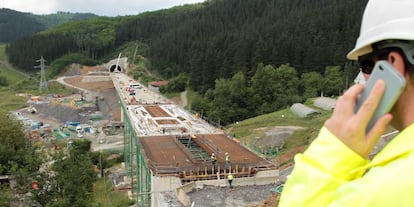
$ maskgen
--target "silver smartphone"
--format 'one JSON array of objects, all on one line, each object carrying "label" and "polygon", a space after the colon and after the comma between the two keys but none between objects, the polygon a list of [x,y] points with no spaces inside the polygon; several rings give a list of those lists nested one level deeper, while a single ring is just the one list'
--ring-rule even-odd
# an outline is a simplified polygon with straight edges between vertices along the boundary
[{"label": "silver smartphone", "polygon": [[379,118],[390,111],[395,103],[399,97],[404,88],[406,83],[404,77],[396,71],[392,65],[386,61],[382,60],[377,62],[370,77],[366,83],[366,85],[363,91],[360,95],[357,101],[354,111],[357,112],[364,102],[368,97],[373,89],[374,85],[377,80],[383,80],[385,83],[385,91],[382,98],[373,115],[367,127],[366,132],[370,130]]}]

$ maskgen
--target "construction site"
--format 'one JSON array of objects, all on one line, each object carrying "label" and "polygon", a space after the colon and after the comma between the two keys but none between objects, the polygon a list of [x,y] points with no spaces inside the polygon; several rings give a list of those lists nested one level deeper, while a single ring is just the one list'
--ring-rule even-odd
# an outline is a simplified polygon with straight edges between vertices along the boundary
[{"label": "construction site", "polygon": [[[92,151],[108,150],[112,152],[124,152],[124,162],[121,168],[109,176],[116,190],[127,193],[130,199],[136,200],[136,206],[152,207],[171,206],[179,207],[192,206],[254,206],[273,195],[272,191],[280,182],[279,172],[275,164],[255,154],[241,144],[237,138],[225,133],[220,127],[209,123],[198,113],[191,113],[176,103],[162,96],[156,87],[143,85],[125,74],[128,65],[126,57],[101,66],[91,67],[72,65],[57,81],[62,84],[76,89],[78,92],[68,97],[29,97],[30,107],[16,112],[27,124],[31,133],[38,135],[32,139],[60,140],[87,139],[92,141]],[[233,183],[234,188],[229,189],[227,177],[230,172],[234,176]],[[33,129],[34,123],[45,124]],[[215,153],[215,163],[210,157]],[[49,130],[51,135],[44,134]]]},{"label": "construction site", "polygon": [[[75,139],[90,139],[92,151],[107,151],[123,157],[123,163],[115,168],[104,170],[116,191],[125,193],[130,199],[135,200],[135,206],[152,207],[191,207],[235,206],[258,207],[277,206],[279,196],[284,184],[292,169],[291,164],[279,165],[304,150],[305,146],[298,146],[277,159],[269,160],[249,150],[233,135],[228,134],[215,123],[210,123],[200,114],[186,110],[182,104],[183,94],[181,94],[181,101],[166,98],[160,94],[156,84],[144,85],[128,76],[125,71],[128,67],[127,58],[113,60],[105,65],[90,67],[73,64],[55,81],[75,89],[70,96],[62,96],[58,94],[43,97],[26,94],[16,94],[28,98],[28,107],[15,111],[16,118],[22,121],[32,140],[42,140],[48,148],[56,149],[70,143]],[[264,132],[262,137],[255,137],[255,146],[280,146],[294,131],[304,129],[298,126],[273,126],[259,129]],[[321,113],[299,104],[294,104],[290,109],[297,117],[305,117],[309,114]],[[334,101],[320,96],[313,103],[318,110],[333,110]],[[396,133],[392,132],[382,137],[374,148],[372,156],[380,150]],[[233,177],[232,188],[228,185],[228,176],[231,172]],[[312,137],[316,136],[318,130],[312,130]]]}]

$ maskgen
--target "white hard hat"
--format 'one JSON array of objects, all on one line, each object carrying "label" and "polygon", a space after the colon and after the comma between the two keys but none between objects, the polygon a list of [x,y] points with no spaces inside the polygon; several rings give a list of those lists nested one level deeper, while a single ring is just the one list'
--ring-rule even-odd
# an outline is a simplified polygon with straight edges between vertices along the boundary
[{"label": "white hard hat", "polygon": [[370,0],[365,8],[360,31],[360,35],[358,38],[354,49],[347,54],[347,59],[355,60],[360,56],[372,52],[371,44],[384,40],[392,39],[397,40],[414,40],[414,0]]}]

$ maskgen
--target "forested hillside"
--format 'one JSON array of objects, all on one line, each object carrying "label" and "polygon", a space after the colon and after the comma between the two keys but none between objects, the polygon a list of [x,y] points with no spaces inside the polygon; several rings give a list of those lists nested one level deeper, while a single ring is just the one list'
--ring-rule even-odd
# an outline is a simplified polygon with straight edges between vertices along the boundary
[{"label": "forested hillside", "polygon": [[36,15],[32,14],[31,16],[43,25],[44,25],[48,28],[51,28],[70,21],[73,21],[90,18],[97,17],[99,16],[91,13],[80,13],[62,12],[58,12],[54,14],[40,15]]},{"label": "forested hillside", "polygon": [[55,14],[41,15],[37,15],[29,13],[24,13],[4,8],[3,7],[0,11],[0,43],[7,43],[19,38],[26,36],[32,35],[38,32],[67,22],[76,20],[89,18],[93,17],[97,17],[97,15],[86,13],[79,13],[59,12]]},{"label": "forested hillside", "polygon": [[69,53],[80,53],[94,60],[102,60],[112,54],[117,47],[128,42],[139,42],[146,45],[148,49],[142,55],[151,61],[152,68],[171,82],[163,91],[182,90],[187,87],[198,93],[196,101],[191,104],[191,109],[201,112],[205,115],[224,124],[280,109],[296,102],[301,102],[322,92],[327,95],[338,95],[347,85],[356,74],[357,68],[345,58],[346,53],[351,49],[357,37],[363,8],[367,0],[331,1],[319,0],[208,0],[203,3],[144,13],[136,16],[91,19],[68,23],[10,44],[7,51],[13,64],[25,70],[33,70],[34,61],[43,55],[49,62]]},{"label": "forested hillside", "polygon": [[304,71],[312,71],[323,72],[326,65],[344,65],[346,52],[351,49],[358,34],[360,18],[366,1],[353,0],[349,1],[338,1],[314,0],[310,1],[296,0],[212,0],[204,3],[202,9],[177,12],[170,10],[141,16],[118,26],[116,39],[121,42],[129,40],[150,40],[151,50],[151,60],[163,74],[169,76],[184,72],[189,73],[191,86],[198,91],[204,92],[214,86],[214,80],[221,77],[230,78],[237,72],[241,70],[251,77],[257,64],[261,62],[278,66],[289,62],[300,73]]},{"label": "forested hillside", "polygon": [[23,13],[8,9],[2,8],[0,11],[0,43],[4,43],[9,42],[17,38],[23,37],[29,35],[31,35],[35,33],[46,29],[46,27],[32,18],[30,16],[28,13]]}]

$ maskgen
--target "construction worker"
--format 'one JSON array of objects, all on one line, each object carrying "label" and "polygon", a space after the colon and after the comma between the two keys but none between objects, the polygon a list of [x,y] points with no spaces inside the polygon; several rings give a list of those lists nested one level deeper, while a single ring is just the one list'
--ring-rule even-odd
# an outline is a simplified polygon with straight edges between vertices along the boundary
[{"label": "construction worker", "polygon": [[230,165],[230,160],[231,162],[230,157],[230,156],[228,152],[225,153],[226,168],[227,169]]},{"label": "construction worker", "polygon": [[229,188],[232,189],[233,188],[232,184],[233,178],[233,176],[231,172],[230,171],[227,177],[228,182],[229,184]]},{"label": "construction worker", "polygon": [[214,153],[212,153],[211,158],[212,165],[215,166],[217,161],[216,157]]},{"label": "construction worker", "polygon": [[[352,60],[358,60],[360,64],[360,71],[368,81],[373,68],[380,60],[391,65],[390,69],[400,74],[407,84],[389,112],[380,117],[368,132],[366,129],[388,85],[382,80],[376,81],[375,86],[366,100],[358,110],[354,110],[358,98],[364,89],[364,85],[356,84],[339,97],[332,115],[324,124],[317,137],[304,153],[295,156],[295,166],[284,187],[279,205],[280,207],[297,206],[385,207],[392,206],[414,206],[414,175],[414,58],[414,0],[369,0],[364,12],[359,36],[354,49],[346,56]],[[385,133],[389,124],[399,132],[390,141],[372,158],[369,158],[381,135]]]}]

